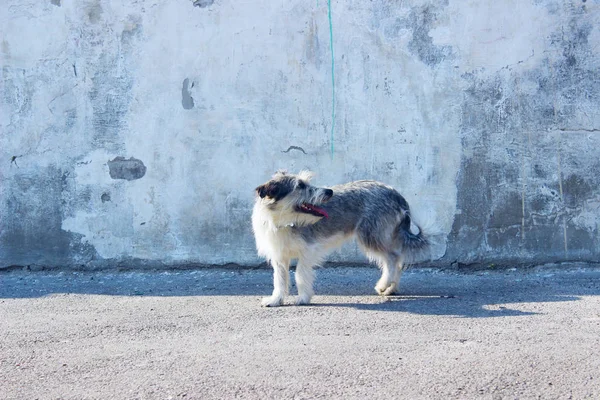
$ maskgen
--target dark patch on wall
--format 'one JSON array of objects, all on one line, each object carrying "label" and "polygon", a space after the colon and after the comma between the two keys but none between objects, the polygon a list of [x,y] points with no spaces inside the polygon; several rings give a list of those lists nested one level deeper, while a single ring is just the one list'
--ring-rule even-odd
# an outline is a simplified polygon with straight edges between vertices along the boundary
[{"label": "dark patch on wall", "polygon": [[103,11],[102,7],[99,0],[98,0],[94,3],[91,3],[88,7],[86,11],[86,13],[88,17],[89,23],[90,21],[93,25],[94,24],[100,21]]},{"label": "dark patch on wall", "polygon": [[554,189],[548,189],[543,192],[531,195],[528,198],[527,208],[528,213],[531,217],[531,222],[534,224],[549,224],[556,220],[559,213],[560,201],[561,201],[558,188]]},{"label": "dark patch on wall", "polygon": [[548,174],[543,168],[540,164],[535,164],[534,167],[534,172],[537,178],[545,178],[549,175]]},{"label": "dark patch on wall", "polygon": [[[506,260],[543,262],[582,259],[597,259],[600,255],[600,241],[595,233],[575,225],[574,218],[580,214],[587,200],[596,201],[600,193],[600,174],[593,172],[599,156],[597,146],[584,143],[594,127],[581,126],[581,110],[598,110],[600,106],[600,72],[595,55],[588,42],[591,20],[579,10],[565,6],[560,12],[572,15],[568,24],[550,36],[549,58],[542,59],[537,67],[521,71],[509,65],[491,75],[472,72],[461,76],[469,86],[464,92],[461,108],[461,132],[464,157],[458,179],[457,208],[462,211],[455,219],[449,239],[446,259],[467,263],[488,260]],[[583,131],[578,137],[565,131]]]},{"label": "dark patch on wall", "polygon": [[216,0],[196,0],[193,2],[193,6],[196,7],[205,8],[211,6],[214,2]]},{"label": "dark patch on wall", "polygon": [[145,175],[146,171],[146,167],[141,160],[131,157],[129,160],[119,156],[112,160],[108,162],[109,172],[111,179],[124,179],[129,181],[134,180],[140,179]]},{"label": "dark patch on wall", "polygon": [[574,207],[581,206],[584,200],[590,197],[593,193],[593,188],[586,180],[581,177],[577,175],[571,175],[562,182],[564,202],[567,207]]},{"label": "dark patch on wall", "polygon": [[485,174],[487,167],[485,160],[474,157],[470,159],[463,160],[463,164],[458,176],[457,184],[459,188],[468,188],[470,194],[466,195],[458,194],[459,199],[458,208],[462,211],[455,218],[452,236],[457,237],[461,237],[461,240],[470,240],[466,236],[475,236],[481,238],[486,222],[486,210],[491,201],[491,191],[489,186],[486,181]]},{"label": "dark patch on wall", "polygon": [[550,227],[543,225],[538,225],[536,226],[527,226],[525,234],[527,239],[522,243],[524,250],[530,254],[536,254],[540,256],[545,256],[549,258],[555,258],[564,256],[564,238],[562,229],[557,225],[554,230]]},{"label": "dark patch on wall", "polygon": [[73,180],[69,172],[51,166],[45,169],[36,170],[35,174],[22,172],[7,178],[3,200],[0,204],[0,218],[2,222],[0,233],[0,266],[17,265],[67,266],[87,262],[97,256],[94,247],[82,241],[82,235],[62,230],[62,221],[65,216],[69,195],[72,191]]},{"label": "dark patch on wall", "polygon": [[490,228],[499,228],[516,225],[520,225],[522,222],[523,213],[522,208],[522,194],[517,192],[514,192],[505,194],[504,198],[497,199],[491,207],[491,212],[487,226]]},{"label": "dark patch on wall", "polygon": [[485,233],[485,241],[486,247],[481,249],[482,257],[484,257],[488,248],[492,248],[496,251],[499,251],[495,249],[500,249],[502,251],[509,251],[517,257],[520,256],[520,247],[522,239],[521,227],[511,226],[506,227],[487,229]]},{"label": "dark patch on wall", "polygon": [[[591,232],[573,225],[567,225],[567,237],[568,255],[574,258],[585,258],[589,257],[590,252],[595,251],[596,255],[598,252],[597,232]],[[594,257],[593,260],[597,262],[599,257]]]},{"label": "dark patch on wall", "polygon": [[421,7],[414,7],[411,11],[408,18],[408,24],[412,31],[412,38],[408,45],[408,49],[414,54],[417,55],[422,62],[432,67],[435,66],[453,54],[450,46],[437,46],[433,44],[433,40],[429,33],[433,25],[437,18],[435,8],[431,5],[426,5]]},{"label": "dark patch on wall", "polygon": [[188,110],[193,108],[194,106],[194,101],[191,95],[189,85],[189,78],[185,78],[183,82],[182,89],[182,105],[184,109]]},{"label": "dark patch on wall", "polygon": [[109,193],[104,193],[101,195],[101,199],[102,203],[109,202],[111,201],[111,197]]},{"label": "dark patch on wall", "polygon": [[102,10],[102,5],[101,5],[99,0],[97,0],[94,2],[89,3],[85,12],[86,12],[88,19],[88,21],[94,24],[98,23],[102,18],[102,14],[105,10]]}]

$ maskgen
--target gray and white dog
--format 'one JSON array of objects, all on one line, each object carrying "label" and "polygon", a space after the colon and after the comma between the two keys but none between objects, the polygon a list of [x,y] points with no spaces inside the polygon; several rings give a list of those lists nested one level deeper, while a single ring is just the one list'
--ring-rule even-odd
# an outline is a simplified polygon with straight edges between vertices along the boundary
[{"label": "gray and white dog", "polygon": [[289,268],[291,260],[298,259],[295,277],[299,295],[296,304],[308,304],[313,296],[314,266],[320,265],[328,254],[350,239],[355,237],[363,252],[382,269],[382,274],[374,289],[381,295],[390,295],[396,292],[405,263],[429,245],[428,241],[419,227],[412,221],[408,203],[396,190],[391,187],[375,181],[357,181],[322,189],[309,184],[312,174],[305,170],[296,175],[279,171],[267,182],[256,188],[256,199],[252,216],[252,222],[258,253],[271,263],[274,270],[274,289],[272,295],[261,300],[264,306],[280,306],[289,290]]}]

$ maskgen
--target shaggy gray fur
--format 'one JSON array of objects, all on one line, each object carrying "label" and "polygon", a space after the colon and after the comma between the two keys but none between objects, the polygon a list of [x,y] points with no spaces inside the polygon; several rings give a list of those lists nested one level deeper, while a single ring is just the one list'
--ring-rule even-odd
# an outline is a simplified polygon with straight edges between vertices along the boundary
[{"label": "shaggy gray fur", "polygon": [[[416,234],[410,231],[411,222],[409,206],[405,199],[394,189],[379,182],[363,180],[352,182],[331,187],[333,195],[327,203],[319,205],[329,213],[329,218],[324,218],[312,225],[295,228],[302,237],[309,243],[343,232],[349,234],[355,231],[360,245],[366,250],[398,253],[405,249],[421,249],[427,245],[427,241],[421,231]],[[382,237],[382,227],[391,224],[396,226],[391,237]]]}]

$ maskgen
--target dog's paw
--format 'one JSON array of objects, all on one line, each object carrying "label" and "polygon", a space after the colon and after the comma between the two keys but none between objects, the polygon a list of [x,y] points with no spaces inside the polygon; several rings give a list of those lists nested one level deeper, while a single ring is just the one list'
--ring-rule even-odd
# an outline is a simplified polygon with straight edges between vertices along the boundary
[{"label": "dog's paw", "polygon": [[384,295],[384,292],[388,289],[388,285],[387,282],[383,283],[382,282],[378,282],[374,289],[380,295]]},{"label": "dog's paw", "polygon": [[380,285],[379,282],[375,287],[375,289],[378,294],[382,296],[388,296],[396,294],[398,288],[396,283],[392,282],[387,286]]},{"label": "dog's paw", "polygon": [[264,297],[261,301],[262,306],[267,307],[274,307],[281,306],[283,303],[283,298],[276,296],[271,296],[267,297]]},{"label": "dog's paw", "polygon": [[381,294],[381,295],[386,296],[390,296],[396,294],[398,288],[396,283],[391,283]]},{"label": "dog's paw", "polygon": [[307,295],[299,295],[296,300],[295,303],[297,305],[306,305],[310,304],[311,300],[311,296]]}]

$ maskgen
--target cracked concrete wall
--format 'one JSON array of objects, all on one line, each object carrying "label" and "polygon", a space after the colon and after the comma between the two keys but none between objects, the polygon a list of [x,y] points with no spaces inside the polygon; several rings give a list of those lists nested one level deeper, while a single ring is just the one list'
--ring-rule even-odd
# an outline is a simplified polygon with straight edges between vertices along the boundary
[{"label": "cracked concrete wall", "polygon": [[[378,179],[397,187],[417,214],[436,221],[444,239],[433,248],[438,263],[535,262],[570,260],[598,260],[600,211],[600,4],[597,0],[417,1],[408,2],[366,1],[169,1],[67,0],[33,1],[9,0],[0,10],[0,268],[12,265],[74,266],[257,263],[249,220],[254,188],[278,168],[315,170],[317,184],[328,185],[355,179]],[[355,246],[347,246],[334,260],[362,260]]]}]

